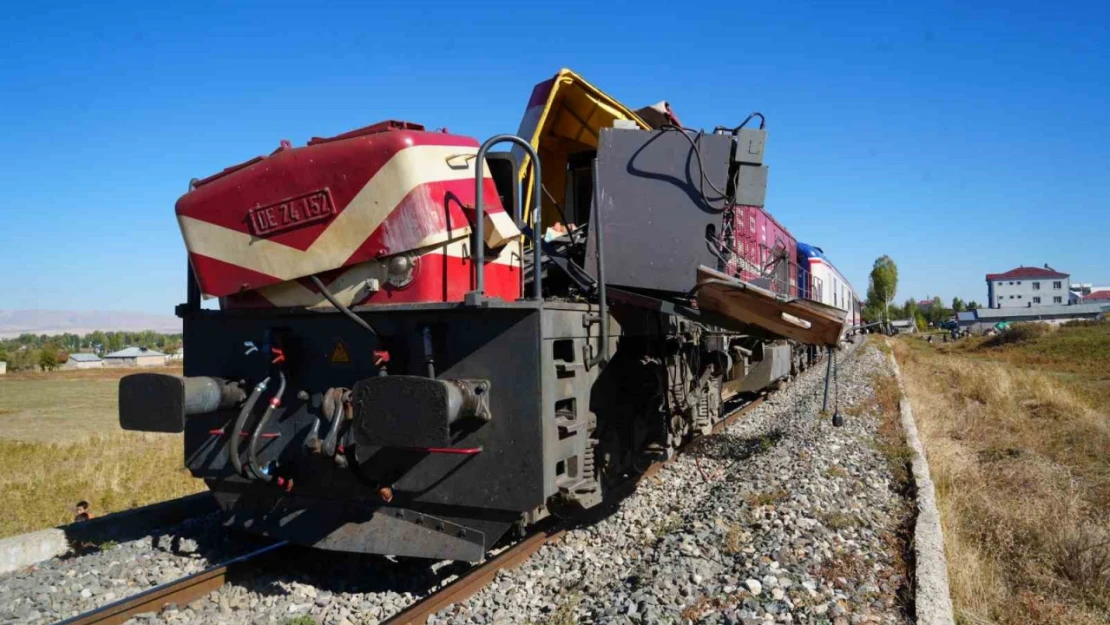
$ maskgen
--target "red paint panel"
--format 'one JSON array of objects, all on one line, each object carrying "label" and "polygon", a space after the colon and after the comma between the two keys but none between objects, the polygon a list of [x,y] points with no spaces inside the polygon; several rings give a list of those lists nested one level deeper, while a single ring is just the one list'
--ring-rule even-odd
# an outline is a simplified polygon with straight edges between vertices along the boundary
[{"label": "red paint panel", "polygon": [[[784,248],[789,266],[789,279],[793,284],[786,295],[797,296],[797,243],[792,234],[777,222],[769,213],[757,206],[736,206],[733,213],[734,249],[738,250],[747,264],[739,269],[739,277],[743,280],[750,281],[764,276],[757,271],[752,271],[753,268],[762,268],[770,262],[769,255],[774,247]],[[780,291],[785,285],[776,285]],[[734,266],[730,271],[738,270]]]},{"label": "red paint panel", "polygon": [[[176,213],[241,232],[251,233],[247,214],[250,209],[280,203],[318,189],[328,189],[335,206],[335,215],[339,214],[382,166],[399,151],[414,145],[442,145],[466,147],[477,147],[478,143],[471,138],[430,132],[394,130],[279,151],[189,192],[177,202]],[[306,250],[332,222],[332,218],[266,237],[270,240],[301,250]]]},{"label": "red paint panel", "polygon": [[537,84],[534,87],[527,105],[526,110],[539,105],[545,105],[555,83],[554,77]]},{"label": "red paint panel", "polygon": [[[449,256],[439,253],[431,253],[420,257],[419,267],[411,283],[399,289],[384,284],[382,290],[352,304],[357,306],[375,304],[436,302],[460,302],[473,287],[473,265],[470,259]],[[520,297],[520,266],[488,262],[486,266],[486,287],[487,295],[513,302]],[[225,308],[247,308],[274,307],[271,303],[255,292],[246,292],[225,298]],[[304,280],[300,283],[306,286],[308,281]]]},{"label": "red paint panel", "polygon": [[[417,244],[427,236],[466,227],[474,221],[474,181],[469,179],[429,183],[419,186],[411,191],[386,218],[383,222],[342,265],[346,266],[413,249]],[[486,209],[489,213],[504,213],[493,180],[486,177],[483,190]]]},{"label": "red paint panel", "polygon": [[190,259],[194,272],[197,277],[201,292],[207,294],[226,294],[238,292],[280,282],[278,278],[224,262],[210,257],[191,253]]}]

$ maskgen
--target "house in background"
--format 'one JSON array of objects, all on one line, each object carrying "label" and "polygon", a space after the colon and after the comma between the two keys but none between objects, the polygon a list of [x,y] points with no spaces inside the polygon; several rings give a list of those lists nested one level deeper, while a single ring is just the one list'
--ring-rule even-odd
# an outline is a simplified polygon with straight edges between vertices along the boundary
[{"label": "house in background", "polygon": [[994,328],[998,323],[1005,322],[1009,323],[1038,322],[1050,324],[1059,324],[1075,320],[1093,320],[1105,318],[1110,308],[1110,300],[1100,302],[1084,303],[1073,305],[1062,304],[1046,306],[1035,306],[1024,308],[983,308],[957,313],[957,321],[960,327],[974,333],[982,333]]},{"label": "house in background", "polygon": [[68,355],[68,360],[63,364],[61,368],[67,370],[82,369],[99,368],[103,366],[103,360],[95,354],[91,353],[72,353]]},{"label": "house in background", "polygon": [[113,367],[139,367],[162,366],[166,365],[166,355],[159,351],[141,347],[129,347],[103,356],[104,366]]},{"label": "house in background", "polygon": [[917,332],[915,319],[903,319],[899,320],[892,320],[890,324],[893,332],[898,334],[915,333]]},{"label": "house in background", "polygon": [[1071,296],[1069,274],[1057,271],[1045,264],[1043,268],[1019,266],[1006,272],[986,275],[988,290],[988,307],[993,309],[1002,308],[1026,308],[1042,306],[1054,306],[1067,305],[1074,300]]}]

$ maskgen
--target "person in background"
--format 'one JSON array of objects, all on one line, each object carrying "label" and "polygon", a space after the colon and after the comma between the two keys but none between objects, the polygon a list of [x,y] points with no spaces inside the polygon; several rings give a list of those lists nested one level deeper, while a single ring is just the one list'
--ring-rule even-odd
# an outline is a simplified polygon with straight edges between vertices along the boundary
[{"label": "person in background", "polygon": [[82,500],[76,504],[75,511],[76,513],[74,519],[75,522],[86,521],[93,517],[89,511],[89,502]]}]

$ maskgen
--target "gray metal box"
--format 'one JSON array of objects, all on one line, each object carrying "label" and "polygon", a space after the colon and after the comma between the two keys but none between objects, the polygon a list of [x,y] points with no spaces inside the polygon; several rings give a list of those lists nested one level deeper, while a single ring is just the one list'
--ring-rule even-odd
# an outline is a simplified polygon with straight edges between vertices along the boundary
[{"label": "gray metal box", "polygon": [[733,157],[735,162],[753,165],[762,165],[763,157],[766,138],[766,131],[758,129],[749,129],[745,128],[740,130],[734,138],[735,146]]},{"label": "gray metal box", "polygon": [[[676,131],[654,131],[602,129],[598,151],[598,183],[603,225],[606,280],[608,284],[654,291],[687,292],[695,286],[698,265],[717,267],[717,260],[706,243],[707,233],[719,232],[726,200],[715,192],[710,184],[723,191],[727,190],[730,165],[735,143],[733,135],[703,135],[697,140],[702,169],[689,139]],[[592,259],[596,244],[595,233],[590,231],[587,258]],[[596,265],[592,261],[585,264],[592,275]],[[703,169],[708,182],[701,179]],[[709,204],[702,198],[703,190]]]},{"label": "gray metal box", "polygon": [[757,166],[741,164],[738,168],[734,178],[735,200],[737,204],[742,205],[764,206],[765,201],[768,171],[768,167],[764,165]]}]

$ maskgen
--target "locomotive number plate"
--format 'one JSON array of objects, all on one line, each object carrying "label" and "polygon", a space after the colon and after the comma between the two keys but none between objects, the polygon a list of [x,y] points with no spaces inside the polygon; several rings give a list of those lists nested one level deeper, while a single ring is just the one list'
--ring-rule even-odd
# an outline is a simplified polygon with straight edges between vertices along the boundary
[{"label": "locomotive number plate", "polygon": [[335,213],[335,208],[329,189],[325,188],[290,198],[267,206],[258,206],[248,211],[248,222],[251,233],[255,236],[262,237],[269,236],[313,223],[329,220]]}]

